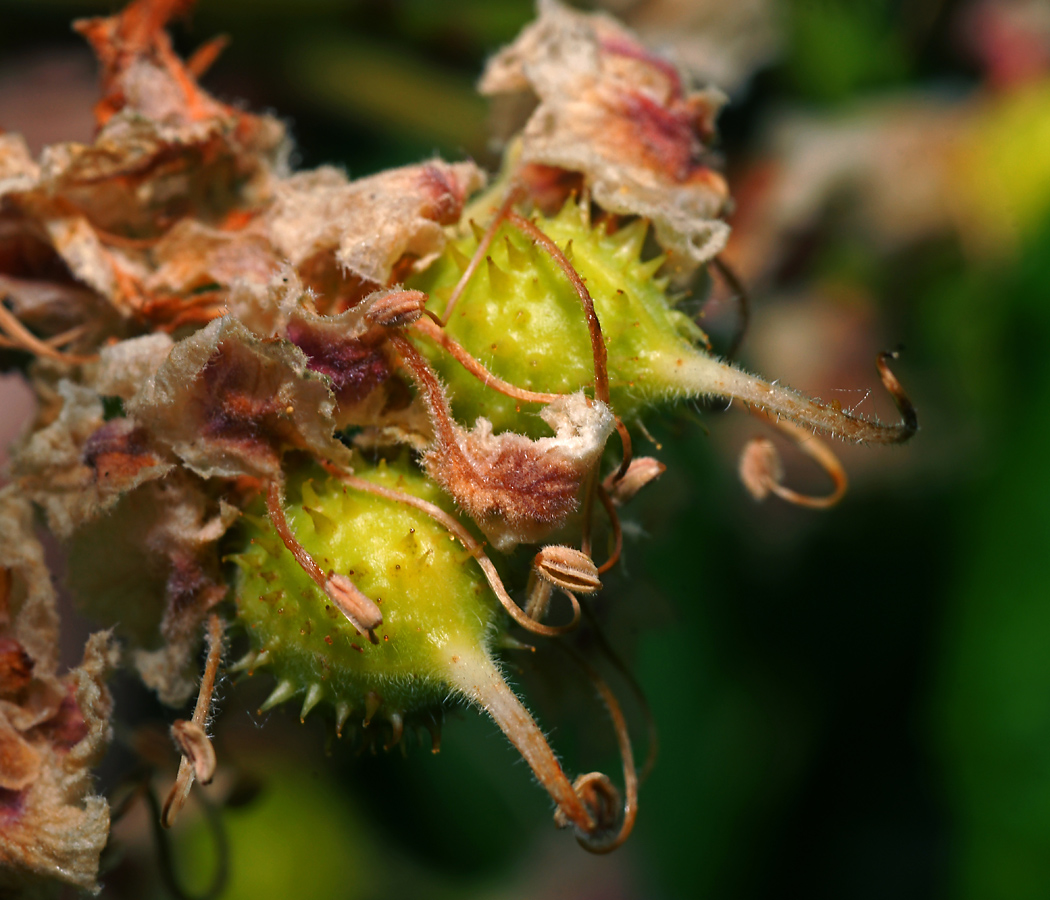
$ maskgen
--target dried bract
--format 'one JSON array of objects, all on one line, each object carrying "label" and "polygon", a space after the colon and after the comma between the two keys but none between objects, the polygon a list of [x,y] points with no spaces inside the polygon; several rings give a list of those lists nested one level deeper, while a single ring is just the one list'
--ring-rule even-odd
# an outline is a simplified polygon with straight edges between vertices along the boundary
[{"label": "dried bract", "polygon": [[102,681],[117,661],[116,649],[106,633],[95,634],[88,642],[82,664],[61,679],[55,675],[58,629],[54,595],[41,546],[32,534],[32,514],[29,505],[9,488],[0,491],[0,625],[0,769],[0,888],[26,895],[52,880],[95,891],[99,856],[108,839],[109,813],[106,801],[92,792],[91,766],[97,763],[111,736],[109,721],[112,703]]},{"label": "dried bract", "polygon": [[645,49],[630,32],[607,16],[577,13],[552,0],[542,0],[539,19],[490,61],[478,87],[483,94],[516,98],[531,96],[538,102],[521,133],[520,162],[525,168],[518,176],[527,184],[533,175],[549,183],[551,176],[545,167],[583,175],[583,181],[596,202],[612,213],[644,216],[652,221],[663,247],[677,255],[676,265],[688,270],[709,260],[725,246],[729,228],[719,217],[725,213],[729,193],[724,178],[703,162],[704,147],[713,133],[714,119],[725,98],[717,91],[689,91],[679,70]]}]

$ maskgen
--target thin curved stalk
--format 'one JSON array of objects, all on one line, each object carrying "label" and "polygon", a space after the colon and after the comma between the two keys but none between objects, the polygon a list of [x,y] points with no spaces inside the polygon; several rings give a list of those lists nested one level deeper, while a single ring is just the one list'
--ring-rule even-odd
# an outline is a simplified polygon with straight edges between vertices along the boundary
[{"label": "thin curved stalk", "polygon": [[539,726],[517,696],[506,683],[495,664],[486,656],[474,652],[453,656],[448,671],[451,686],[468,699],[486,711],[518,751],[532,770],[537,779],[554,801],[563,817],[575,827],[579,835],[588,836],[595,831],[596,823],[565,774]]}]

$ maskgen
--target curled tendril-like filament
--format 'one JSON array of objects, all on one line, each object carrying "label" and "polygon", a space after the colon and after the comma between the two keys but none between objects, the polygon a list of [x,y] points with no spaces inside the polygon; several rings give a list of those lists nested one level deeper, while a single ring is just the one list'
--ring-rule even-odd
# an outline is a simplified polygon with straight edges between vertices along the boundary
[{"label": "curled tendril-like filament", "polygon": [[536,392],[515,386],[500,378],[489,370],[444,330],[428,319],[420,319],[413,326],[416,331],[438,344],[469,372],[486,386],[514,399],[524,402],[547,404],[563,395],[555,393]]},{"label": "curled tendril-like filament", "polygon": [[734,359],[746,335],[750,320],[750,297],[746,287],[731,266],[720,256],[715,256],[711,262],[712,268],[731,291],[733,299],[737,301],[737,323],[731,340],[725,354],[727,360]]},{"label": "curled tendril-like filament", "polygon": [[[222,659],[225,624],[218,615],[213,614],[209,617],[207,629],[208,652],[195,707],[190,722],[190,727],[195,743],[208,740],[204,730],[212,701],[218,669]],[[210,772],[206,764],[200,764],[201,758],[207,759],[208,753],[200,754],[197,760],[192,760],[190,755],[183,751],[176,780],[167,797],[160,815],[161,824],[166,828],[170,828],[187,800],[194,780],[200,775],[206,776],[200,779],[206,783],[214,769],[214,755],[212,750]]]},{"label": "curled tendril-like filament", "polygon": [[[601,854],[610,852],[621,846],[631,833],[637,816],[639,779],[634,760],[629,731],[619,703],[609,686],[599,674],[581,655],[570,648],[561,645],[562,649],[580,666],[601,698],[612,721],[622,761],[625,796],[621,809],[620,797],[607,775],[595,772],[579,776],[573,784],[573,789],[589,811],[594,821],[593,829],[584,833],[577,832],[577,841],[588,851]],[[560,808],[554,818],[559,825],[566,825],[570,821]]]},{"label": "curled tendril-like filament", "polygon": [[762,412],[755,414],[772,423],[792,439],[801,451],[818,463],[832,481],[832,491],[825,496],[812,496],[799,493],[783,484],[783,468],[774,444],[766,438],[753,438],[746,445],[740,457],[739,470],[741,481],[756,500],[763,500],[770,492],[793,505],[816,509],[830,508],[841,500],[848,488],[848,478],[837,457],[823,440],[793,422],[786,420],[774,421]]},{"label": "curled tendril-like filament", "polygon": [[453,311],[481,262],[485,257],[499,227],[509,214],[514,204],[521,196],[522,190],[520,186],[512,184],[480,239],[474,253],[454,289],[446,305],[444,313],[438,322],[442,327],[449,322]]},{"label": "curled tendril-like filament", "polygon": [[374,630],[384,623],[382,614],[377,605],[354,586],[348,577],[339,573],[325,573],[292,532],[284,513],[280,487],[275,480],[268,485],[266,501],[269,516],[274,528],[301,568],[329,598],[359,633],[367,634],[369,641],[374,644],[379,643]]}]

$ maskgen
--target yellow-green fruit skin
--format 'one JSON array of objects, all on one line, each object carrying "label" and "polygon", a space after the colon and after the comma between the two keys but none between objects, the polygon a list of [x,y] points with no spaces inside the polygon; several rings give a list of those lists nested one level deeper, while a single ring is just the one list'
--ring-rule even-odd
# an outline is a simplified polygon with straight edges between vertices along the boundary
[{"label": "yellow-green fruit skin", "polygon": [[[421,510],[350,488],[313,466],[290,477],[286,489],[286,518],[298,540],[325,571],[345,574],[382,610],[383,624],[376,630],[377,644],[359,633],[296,562],[268,521],[261,505],[242,519],[241,542],[245,549],[233,557],[239,569],[235,595],[237,618],[249,635],[254,651],[267,651],[267,666],[279,683],[288,682],[305,698],[313,685],[320,685],[320,700],[360,712],[380,699],[384,713],[410,713],[438,705],[450,694],[446,674],[454,656],[465,653],[488,654],[504,615],[475,561],[447,531]],[[381,463],[356,469],[357,477],[446,506],[438,488],[409,465]]]},{"label": "yellow-green fruit skin", "polygon": [[[548,253],[511,224],[501,225],[484,260],[459,300],[446,326],[447,332],[496,375],[517,386],[540,392],[569,393],[594,385],[594,369],[590,337],[578,295]],[[697,355],[695,342],[703,337],[701,330],[667,300],[666,280],[655,276],[665,259],[640,260],[648,225],[643,219],[609,233],[604,225],[591,226],[581,205],[571,198],[555,217],[536,217],[536,225],[566,253],[591,293],[606,343],[612,407],[621,417],[631,418],[643,409],[682,394],[681,388],[666,378],[666,360]],[[421,339],[417,343],[446,382],[456,418],[470,424],[481,414],[492,422],[496,431],[510,430],[537,436],[550,432],[536,414],[536,408],[487,388],[446,353]],[[443,255],[409,285],[431,293],[431,307],[440,314],[478,242],[473,236],[450,242]]]}]

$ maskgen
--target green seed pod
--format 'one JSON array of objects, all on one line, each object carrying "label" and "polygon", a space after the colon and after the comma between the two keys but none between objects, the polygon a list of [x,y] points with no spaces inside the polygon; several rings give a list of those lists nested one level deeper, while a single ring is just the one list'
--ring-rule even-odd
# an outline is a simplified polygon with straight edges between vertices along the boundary
[{"label": "green seed pod", "polygon": [[[740,400],[746,405],[834,436],[871,443],[897,443],[909,438],[917,428],[913,408],[885,362],[892,354],[883,354],[877,363],[880,377],[902,413],[903,422],[893,426],[865,419],[744,372],[697,346],[704,333],[668,299],[666,278],[656,277],[666,257],[641,260],[649,223],[640,217],[615,230],[590,222],[587,205],[571,197],[555,217],[536,216],[530,225],[511,213],[497,228],[484,256],[447,317],[444,312],[483,237],[482,231],[449,243],[442,256],[410,285],[431,294],[432,311],[446,319],[444,332],[503,382],[540,394],[565,394],[596,384],[596,351],[581,302],[581,290],[591,295],[607,356],[609,398],[613,411],[626,422],[659,403],[683,397],[717,397]],[[533,409],[524,407],[521,400],[497,391],[428,339],[419,344],[447,384],[456,418],[469,423],[484,415],[498,432],[505,429],[537,436],[546,432]],[[532,238],[544,234],[565,257],[583,286],[575,286],[548,248]],[[485,209],[485,201],[477,201],[475,209]]]},{"label": "green seed pod", "polygon": [[[246,668],[268,665],[278,684],[264,708],[299,696],[304,716],[321,701],[334,708],[340,728],[351,712],[369,720],[379,709],[386,720],[438,708],[450,689],[447,671],[453,656],[477,653],[489,654],[501,621],[498,603],[477,564],[449,532],[421,510],[352,488],[312,466],[294,474],[287,486],[287,523],[300,543],[326,573],[344,576],[380,609],[382,619],[373,644],[300,566],[262,510],[243,517],[242,540],[247,548],[233,557],[241,570],[236,591],[238,618],[250,635],[254,655],[247,658]],[[383,463],[359,476],[369,482],[439,504],[443,502],[439,489],[409,465]]]},{"label": "green seed pod", "polygon": [[250,636],[252,650],[232,669],[250,671],[266,665],[278,680],[263,709],[300,697],[302,719],[321,702],[333,708],[338,731],[354,713],[377,736],[373,719],[389,722],[390,746],[399,741],[406,720],[432,724],[449,698],[465,700],[485,710],[517,748],[557,805],[557,822],[574,827],[581,842],[599,851],[619,844],[631,829],[633,801],[620,823],[618,795],[606,776],[592,773],[570,783],[537,724],[503,678],[494,658],[495,644],[507,625],[500,604],[521,624],[529,622],[537,633],[561,633],[532,620],[511,600],[478,542],[440,504],[447,504],[436,485],[405,463],[383,463],[335,478],[311,464],[294,472],[286,484],[287,504],[272,487],[265,507],[244,513],[239,538],[242,549],[229,557],[241,570],[235,586],[236,618]]},{"label": "green seed pod", "polygon": [[[592,345],[578,295],[551,256],[513,225],[505,222],[498,230],[483,264],[479,266],[446,325],[446,331],[494,373],[514,385],[537,392],[570,394],[594,383]],[[649,223],[640,219],[610,234],[603,226],[591,227],[585,206],[571,198],[556,216],[536,219],[537,226],[564,250],[592,296],[608,352],[610,392],[614,411],[628,419],[641,409],[681,393],[681,388],[661,375],[665,360],[695,355],[694,342],[703,336],[699,328],[667,300],[666,279],[655,277],[665,257],[641,261]],[[420,345],[448,385],[457,419],[470,423],[479,415],[489,418],[496,431],[512,430],[537,436],[547,431],[531,409],[519,410],[520,402],[486,387],[448,356],[422,340]],[[450,243],[442,257],[411,285],[430,293],[433,310],[440,314],[478,244],[476,234]]]}]

